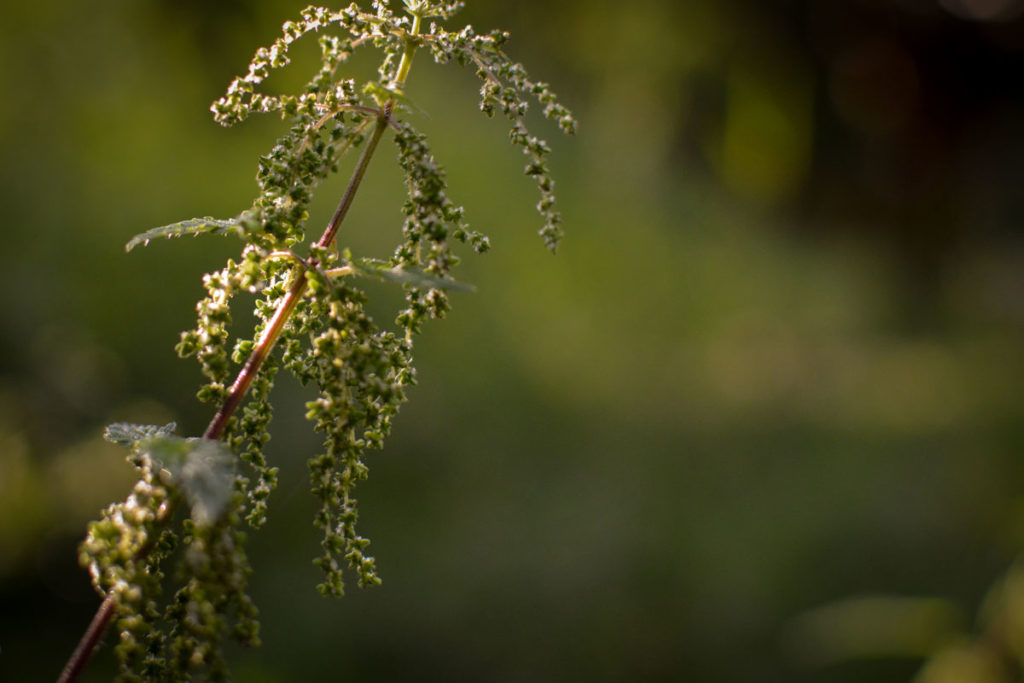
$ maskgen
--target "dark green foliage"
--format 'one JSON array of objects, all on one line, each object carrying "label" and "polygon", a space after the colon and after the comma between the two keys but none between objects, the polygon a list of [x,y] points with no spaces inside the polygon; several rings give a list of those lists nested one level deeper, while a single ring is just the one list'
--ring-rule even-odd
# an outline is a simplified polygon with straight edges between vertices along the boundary
[{"label": "dark green foliage", "polygon": [[[406,14],[398,17],[385,2],[374,2],[371,14],[354,4],[338,12],[311,6],[268,48],[259,48],[248,69],[211,108],[218,123],[233,126],[255,113],[278,113],[289,129],[258,162],[258,193],[252,205],[231,220],[194,219],[144,232],[128,242],[127,250],[156,238],[215,233],[236,235],[243,243],[240,259],[204,276],[205,297],[197,303],[197,326],[182,333],[177,352],[199,362],[205,381],[197,397],[220,408],[203,439],[173,437],[173,428],[112,424],[106,438],[127,447],[141,478],[127,502],[111,506],[93,526],[80,554],[100,593],[116,595],[124,680],[188,680],[194,675],[218,681],[228,676],[219,649],[228,634],[249,645],[257,642],[256,610],[244,591],[249,571],[240,523],[262,527],[279,473],[264,456],[272,414],[270,394],[280,368],[318,389],[305,415],[324,436],[324,452],[308,460],[313,492],[322,502],[313,523],[323,531],[322,553],[316,562],[326,574],[320,592],[342,596],[346,566],[361,586],[380,583],[367,539],[359,535],[355,486],[367,477],[366,453],[381,448],[410,384],[414,383],[413,340],[427,318],[442,318],[450,307],[447,290],[468,289],[449,276],[458,259],[451,246],[463,242],[480,254],[489,248],[488,238],[467,226],[463,209],[448,197],[444,170],[430,151],[425,136],[399,117],[416,111],[403,91],[416,48],[427,45],[436,61],[475,64],[485,81],[481,107],[488,115],[499,105],[513,122],[512,140],[532,158],[526,172],[538,181],[544,240],[554,250],[562,231],[545,158],[550,147],[525,129],[526,97],[535,96],[568,133],[576,124],[544,84],[535,84],[499,50],[507,35],[476,36],[469,28],[454,34],[425,19],[450,17],[463,3],[404,0]],[[333,241],[381,136],[393,130],[408,193],[400,239],[390,259],[355,257]],[[304,246],[312,194],[325,176],[337,171],[345,152],[364,146],[335,218],[319,240]],[[320,32],[321,68],[298,94],[267,95],[257,90],[270,71],[289,64],[289,46],[309,32]],[[380,326],[366,313],[367,298],[353,276],[373,277],[402,285],[406,293],[406,307],[397,312],[395,332]],[[348,57],[361,45],[381,51],[380,80],[361,85],[338,74]],[[257,325],[251,337],[231,340],[232,302],[239,293],[253,294]],[[160,600],[168,582],[177,588],[169,600]],[[173,557],[176,568],[166,576],[161,566]],[[191,510],[187,518],[175,513],[182,501]],[[249,466],[236,474],[235,458]]]}]

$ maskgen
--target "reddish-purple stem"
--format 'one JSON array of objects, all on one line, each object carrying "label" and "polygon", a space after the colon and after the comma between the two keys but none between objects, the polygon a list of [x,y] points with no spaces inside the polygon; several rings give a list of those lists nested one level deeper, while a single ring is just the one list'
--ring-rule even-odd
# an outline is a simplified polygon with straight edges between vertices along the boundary
[{"label": "reddish-purple stem", "polygon": [[[304,293],[307,280],[305,265],[297,270],[292,284],[231,387],[228,396],[203,434],[203,438],[216,440],[220,439],[228,423],[240,405],[252,382],[272,349],[285,325]],[[360,158],[338,207],[317,243],[321,248],[328,248],[335,239],[337,232],[351,205],[381,136],[389,123],[394,101],[389,101],[377,114],[377,122],[365,149]],[[116,601],[113,594],[108,594],[99,607],[90,624],[59,677],[58,683],[72,683],[77,680],[110,623],[116,610]],[[169,518],[170,514],[164,514],[163,519]]]}]

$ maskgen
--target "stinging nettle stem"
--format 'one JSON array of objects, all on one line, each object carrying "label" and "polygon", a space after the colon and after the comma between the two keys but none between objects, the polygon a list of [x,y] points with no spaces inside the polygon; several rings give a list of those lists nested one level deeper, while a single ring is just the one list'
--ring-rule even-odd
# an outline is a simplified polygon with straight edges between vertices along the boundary
[{"label": "stinging nettle stem", "polygon": [[328,248],[333,242],[340,226],[353,202],[354,198],[379,141],[389,122],[394,101],[392,100],[379,112],[376,124],[342,198],[332,218],[320,239],[318,240],[317,245],[323,248]]},{"label": "stinging nettle stem", "polygon": [[[260,368],[272,349],[292,312],[304,293],[306,281],[306,270],[299,267],[292,285],[233,384],[227,399],[213,419],[204,434],[206,439],[219,439],[231,417],[239,406]],[[378,113],[376,124],[336,210],[317,244],[323,248],[329,248],[350,208],[383,133],[389,124],[395,100],[391,98]],[[403,86],[408,76],[417,44],[415,38],[420,29],[421,19],[419,15],[413,15],[413,25],[394,80],[394,87],[399,88]]]},{"label": "stinging nettle stem", "polygon": [[[292,129],[259,164],[260,195],[253,208],[232,221],[193,219],[149,230],[128,242],[128,248],[158,236],[233,232],[247,241],[244,267],[234,263],[204,280],[208,293],[199,303],[197,327],[183,334],[178,354],[197,357],[209,382],[199,394],[223,399],[200,440],[175,437],[170,426],[111,424],[104,437],[133,449],[130,459],[150,482],[155,467],[174,467],[161,455],[164,445],[173,447],[173,462],[199,466],[197,481],[171,481],[169,497],[148,506],[152,514],[136,518],[133,498],[109,506],[91,526],[80,553],[104,599],[58,681],[75,682],[107,629],[116,618],[122,672],[134,681],[141,673],[162,679],[183,678],[195,667],[217,675],[224,669],[220,641],[231,619],[239,642],[256,644],[255,607],[244,589],[250,568],[237,532],[206,538],[192,532],[220,533],[221,528],[182,525],[189,553],[225,562],[231,574],[211,579],[197,570],[160,611],[151,595],[140,612],[125,588],[146,592],[167,557],[159,540],[173,540],[181,501],[202,512],[210,489],[219,497],[230,489],[250,500],[248,522],[256,528],[265,521],[266,500],[277,481],[277,469],[268,467],[262,449],[268,437],[270,378],[260,377],[277,343],[289,343],[283,365],[304,382],[315,378],[321,393],[306,415],[326,437],[323,454],[309,460],[313,492],[323,503],[313,523],[324,531],[323,554],[315,561],[327,574],[321,593],[343,594],[342,559],[358,574],[360,585],[378,582],[373,557],[363,552],[369,541],[356,533],[356,501],[349,492],[366,474],[364,451],[381,447],[413,371],[411,338],[427,317],[442,317],[448,309],[448,273],[457,260],[450,249],[449,237],[486,252],[488,239],[462,222],[463,209],[447,197],[445,176],[419,130],[391,118],[398,101],[405,101],[404,88],[417,48],[427,43],[436,63],[477,64],[482,79],[480,109],[489,116],[499,109],[512,121],[511,141],[532,159],[524,172],[534,177],[541,192],[542,235],[552,251],[558,243],[560,219],[545,158],[551,147],[528,131],[523,120],[530,99],[536,99],[566,134],[575,131],[575,120],[545,84],[530,81],[524,69],[497,49],[507,34],[475,35],[468,26],[457,34],[432,23],[428,36],[419,34],[425,16],[447,19],[464,4],[456,0],[403,0],[410,17],[398,18],[385,0],[374,2],[375,16],[352,7],[336,12],[318,6],[304,9],[301,22],[285,22],[282,38],[256,52],[246,75],[236,78],[211,108],[218,123],[232,126],[254,113],[280,112],[294,121]],[[387,127],[395,128],[398,157],[409,190],[401,239],[394,253],[395,272],[411,265],[425,269],[422,279],[393,278],[406,284],[406,308],[395,318],[407,341],[373,323],[362,292],[324,292],[313,283],[364,271],[350,256],[334,265],[339,233]],[[278,291],[256,305],[259,322],[247,357],[227,391],[222,384],[228,361],[226,320],[230,297],[241,283],[272,278]],[[357,40],[322,36],[322,68],[300,95],[268,95],[255,90],[271,70],[287,65],[289,44],[336,22]],[[315,186],[337,168],[337,161],[365,142],[333,214],[317,241],[300,238]],[[371,82],[355,97],[354,80],[338,81],[336,72],[355,46],[371,41],[386,53],[379,82]],[[258,484],[242,486],[230,469],[230,448],[220,443],[236,424],[244,447],[237,455],[259,474]],[[322,331],[311,333],[308,349],[291,323],[305,301],[330,317]],[[214,503],[225,526],[239,524],[241,509],[220,500]],[[304,257],[286,248],[266,253],[271,234],[283,245],[303,240],[311,253]],[[345,121],[325,140],[318,131],[344,111],[358,112],[351,126]],[[262,230],[249,231],[253,216],[262,221]],[[227,602],[210,601],[220,590]],[[235,419],[244,403],[245,419]]]},{"label": "stinging nettle stem", "polygon": [[[285,325],[304,293],[307,280],[305,266],[297,268],[292,285],[235,380],[224,403],[209,425],[203,437],[209,439],[219,439],[230,419],[241,403],[253,380],[272,349]],[[327,249],[333,242],[339,228],[353,202],[382,134],[387,127],[394,101],[392,99],[378,114],[377,122],[336,210],[316,245]]]},{"label": "stinging nettle stem", "polygon": [[[236,377],[228,396],[203,434],[203,438],[217,440],[221,438],[228,423],[240,405],[257,374],[272,350],[285,325],[304,294],[307,282],[305,265],[296,268],[292,284],[264,331],[260,339]],[[321,247],[328,248],[333,242],[342,223],[350,208],[383,133],[391,122],[391,114],[396,101],[392,98],[378,111],[376,124],[351,177],[338,207],[317,243]],[[116,609],[116,599],[112,593],[106,596],[58,679],[58,683],[73,683],[80,675],[114,616]],[[402,87],[408,75],[416,47],[415,39],[408,40],[394,82],[396,87]],[[420,17],[414,15],[412,37],[419,33]]]},{"label": "stinging nettle stem", "polygon": [[278,307],[255,347],[237,376],[226,399],[203,434],[203,438],[214,440],[220,439],[228,422],[241,403],[252,382],[271,351],[286,323],[300,300],[305,289],[306,279],[304,267],[298,267],[293,282],[284,299]]},{"label": "stinging nettle stem", "polygon": [[109,593],[105,598],[98,609],[78,645],[58,678],[58,683],[71,683],[77,680],[107,628],[114,614],[116,603],[113,593]]}]

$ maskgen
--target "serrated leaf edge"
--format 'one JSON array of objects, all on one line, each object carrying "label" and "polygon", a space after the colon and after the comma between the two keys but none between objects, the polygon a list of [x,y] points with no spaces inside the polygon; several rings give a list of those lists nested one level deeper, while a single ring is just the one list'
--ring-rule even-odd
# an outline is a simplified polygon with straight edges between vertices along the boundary
[{"label": "serrated leaf edge", "polygon": [[151,229],[136,235],[125,244],[125,251],[129,252],[139,245],[147,246],[151,240],[159,238],[175,238],[190,235],[195,236],[206,233],[225,234],[242,229],[240,223],[234,219],[225,220],[208,217],[202,217],[185,220]]}]

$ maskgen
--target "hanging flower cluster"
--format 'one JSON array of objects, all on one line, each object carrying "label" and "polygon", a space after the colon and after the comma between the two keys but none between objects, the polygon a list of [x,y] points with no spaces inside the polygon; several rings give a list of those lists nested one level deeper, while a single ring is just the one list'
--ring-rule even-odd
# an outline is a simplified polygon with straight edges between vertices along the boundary
[{"label": "hanging flower cluster", "polygon": [[[449,309],[448,291],[463,288],[450,275],[458,259],[452,247],[463,243],[479,254],[490,248],[487,237],[468,226],[463,209],[449,197],[445,172],[428,146],[426,136],[405,119],[414,110],[404,92],[414,53],[422,46],[438,62],[473,66],[482,80],[480,109],[489,116],[500,110],[511,122],[511,140],[530,158],[525,173],[535,179],[540,192],[541,235],[553,251],[563,234],[547,160],[549,144],[528,132],[525,121],[531,98],[567,133],[575,132],[575,121],[546,84],[534,81],[501,50],[508,37],[503,31],[479,36],[470,27],[451,33],[437,23],[454,15],[464,3],[404,0],[404,12],[394,12],[386,1],[374,0],[368,13],[354,3],[339,11],[309,6],[272,45],[257,50],[246,72],[211,107],[215,120],[228,127],[258,113],[276,114],[288,123],[287,131],[257,163],[258,194],[252,204],[232,219],[196,218],[144,232],[127,243],[128,250],[158,238],[215,233],[242,240],[241,256],[203,278],[206,295],[198,302],[196,326],[182,333],[177,352],[199,362],[205,382],[197,396],[219,409],[202,439],[175,437],[172,426],[111,425],[106,437],[125,446],[141,478],[127,501],[110,506],[91,527],[80,553],[98,591],[115,606],[123,680],[190,680],[193,675],[218,680],[227,677],[219,646],[227,635],[251,645],[258,641],[257,611],[245,592],[249,569],[244,550],[243,522],[256,529],[264,524],[279,472],[266,459],[274,379],[282,369],[317,390],[305,414],[324,438],[323,451],[309,460],[312,492],[321,503],[313,523],[323,531],[322,552],[315,562],[324,570],[323,594],[342,596],[346,571],[353,572],[360,586],[380,583],[367,539],[358,534],[357,484],[368,476],[367,452],[381,448],[414,377],[412,343],[428,318],[442,318]],[[398,244],[387,258],[358,258],[336,244],[338,232],[379,141],[391,132],[408,191]],[[290,46],[309,33],[319,33],[320,68],[297,94],[266,94],[259,89],[272,70],[288,65]],[[362,150],[336,214],[318,240],[306,242],[310,205],[319,182],[339,169],[348,152]],[[391,331],[372,320],[358,278],[376,278],[403,286],[406,298]],[[360,47],[380,51],[379,80],[360,85],[341,74],[347,59]],[[232,338],[232,306],[240,294],[252,297],[257,324],[251,337]]]}]

